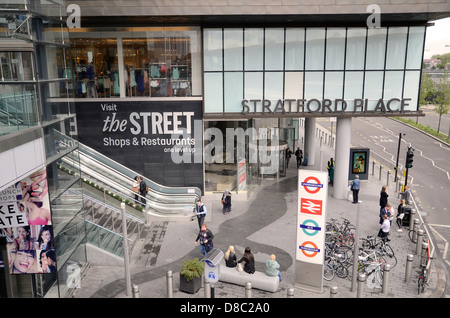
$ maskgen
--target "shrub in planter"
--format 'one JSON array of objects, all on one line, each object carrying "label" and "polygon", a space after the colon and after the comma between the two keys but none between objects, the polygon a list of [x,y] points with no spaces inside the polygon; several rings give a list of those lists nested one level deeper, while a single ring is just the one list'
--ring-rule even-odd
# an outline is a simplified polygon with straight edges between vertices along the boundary
[{"label": "shrub in planter", "polygon": [[204,269],[204,264],[197,259],[199,258],[195,258],[191,260],[187,260],[182,262],[182,268],[180,274],[180,291],[181,291],[193,294],[197,292],[201,288],[202,276]]}]

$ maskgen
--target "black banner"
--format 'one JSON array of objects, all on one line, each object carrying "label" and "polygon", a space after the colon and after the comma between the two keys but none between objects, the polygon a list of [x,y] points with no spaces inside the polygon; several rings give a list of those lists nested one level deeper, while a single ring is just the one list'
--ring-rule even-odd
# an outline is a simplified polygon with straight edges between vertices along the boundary
[{"label": "black banner", "polygon": [[76,106],[79,141],[144,176],[156,182],[166,186],[193,186],[198,187],[203,191],[202,138],[202,101],[183,101],[151,101],[77,102]]}]

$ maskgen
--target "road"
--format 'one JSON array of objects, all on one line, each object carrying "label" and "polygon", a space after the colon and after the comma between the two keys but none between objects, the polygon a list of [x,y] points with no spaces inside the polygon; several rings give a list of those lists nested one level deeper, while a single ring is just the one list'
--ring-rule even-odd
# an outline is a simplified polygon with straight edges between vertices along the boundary
[{"label": "road", "polygon": [[[370,148],[371,160],[375,159],[384,165],[394,167],[396,162],[399,136],[400,133],[404,134],[401,140],[399,160],[399,166],[403,170],[405,162],[407,147],[411,146],[415,149],[413,166],[408,173],[411,179],[409,183],[418,207],[419,211],[432,234],[439,256],[443,258],[447,268],[447,278],[450,271],[450,255],[449,251],[450,233],[450,150],[449,146],[413,128],[391,119],[379,117],[368,117],[366,118],[353,118],[352,123],[352,130],[351,147],[359,147]],[[419,118],[419,122],[436,129],[438,114],[428,110],[425,117]],[[318,119],[316,123],[328,130],[331,130],[330,119]],[[450,115],[444,115],[440,126],[449,127]],[[391,201],[396,209],[397,206],[397,195],[390,195],[395,199]],[[447,290],[446,294],[450,296],[450,279],[448,278]]]}]

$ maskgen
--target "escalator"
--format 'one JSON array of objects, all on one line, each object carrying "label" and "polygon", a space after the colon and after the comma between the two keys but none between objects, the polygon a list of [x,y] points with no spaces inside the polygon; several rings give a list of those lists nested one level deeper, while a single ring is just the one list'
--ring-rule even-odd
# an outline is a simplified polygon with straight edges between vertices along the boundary
[{"label": "escalator", "polygon": [[131,191],[134,177],[140,174],[105,156],[89,147],[78,142],[65,135],[55,131],[55,137],[62,143],[72,144],[77,142],[78,150],[73,152],[69,156],[64,156],[59,164],[61,168],[78,170],[74,163],[78,162],[79,157],[81,176],[86,185],[96,185],[94,186],[85,186],[83,189],[88,191],[90,195],[100,200],[108,201],[109,205],[119,208],[122,201],[126,201],[130,208],[127,208],[127,212],[141,218],[147,222],[155,220],[162,221],[185,221],[190,219],[195,205],[195,202],[201,198],[201,190],[196,187],[169,187],[161,185],[145,177],[144,180],[148,187],[149,191],[146,197],[146,204],[142,207],[141,201],[142,197],[138,195],[135,201],[135,193]]}]

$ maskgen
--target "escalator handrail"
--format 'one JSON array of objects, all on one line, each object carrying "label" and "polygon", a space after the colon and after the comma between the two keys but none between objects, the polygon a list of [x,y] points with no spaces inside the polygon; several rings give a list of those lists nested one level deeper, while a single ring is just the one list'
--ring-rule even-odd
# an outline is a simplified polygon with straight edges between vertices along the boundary
[{"label": "escalator handrail", "polygon": [[[124,174],[132,179],[137,173],[119,163],[112,160],[106,156],[79,142],[79,150],[84,154],[101,162],[119,171],[121,171],[115,168],[119,167],[121,170],[127,172],[122,174]],[[144,176],[144,180],[148,186],[154,190],[162,193],[166,195],[169,194],[195,194],[199,199],[201,196],[201,190],[197,187],[170,187],[159,184],[145,177]],[[190,191],[194,191],[194,193],[189,193]],[[156,187],[162,190],[156,189]],[[176,192],[171,192],[175,190]],[[179,193],[178,191],[183,191]]]}]

